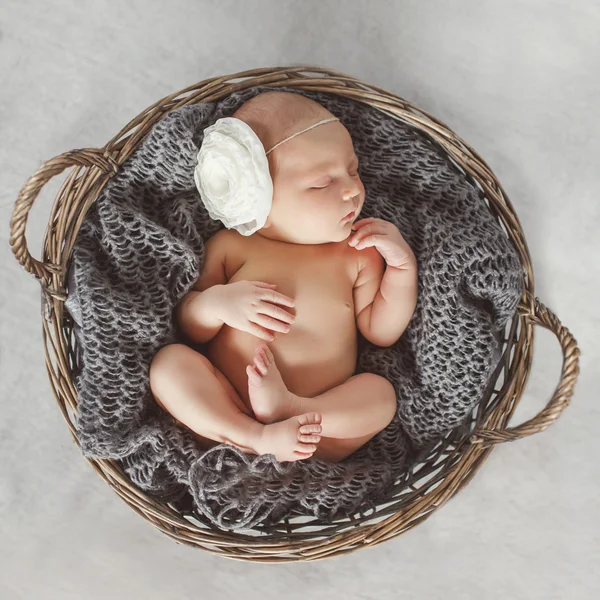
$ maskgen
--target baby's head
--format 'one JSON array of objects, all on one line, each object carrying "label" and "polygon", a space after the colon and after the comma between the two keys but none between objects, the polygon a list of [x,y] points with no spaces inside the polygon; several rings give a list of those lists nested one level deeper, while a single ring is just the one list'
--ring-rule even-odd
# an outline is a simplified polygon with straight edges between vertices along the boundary
[{"label": "baby's head", "polygon": [[[304,132],[280,145],[268,154],[269,170],[273,183],[273,200],[270,213],[264,227],[255,233],[270,239],[298,244],[322,244],[342,241],[350,235],[352,224],[362,209],[365,191],[357,171],[358,163],[350,134],[340,121],[331,121]],[[299,94],[275,91],[262,93],[247,101],[232,115],[248,124],[258,136],[267,151],[284,139],[320,121],[334,116],[320,104]],[[355,210],[353,218],[344,220],[345,215]]]}]

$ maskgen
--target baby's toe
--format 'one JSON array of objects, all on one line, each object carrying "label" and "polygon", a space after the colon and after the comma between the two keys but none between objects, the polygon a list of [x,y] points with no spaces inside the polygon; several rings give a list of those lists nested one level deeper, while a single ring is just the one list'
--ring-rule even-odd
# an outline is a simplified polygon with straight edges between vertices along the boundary
[{"label": "baby's toe", "polygon": [[299,432],[303,434],[320,433],[321,433],[323,427],[319,424],[310,424],[308,425],[303,425],[299,428]]},{"label": "baby's toe", "polygon": [[267,367],[264,361],[262,354],[258,353],[254,358],[254,362],[258,371],[263,375],[265,375],[267,371]]},{"label": "baby's toe", "polygon": [[300,441],[304,443],[313,443],[317,444],[320,441],[321,437],[320,435],[308,435],[302,434],[298,436],[299,441]]},{"label": "baby's toe", "polygon": [[301,425],[317,424],[321,422],[321,415],[318,413],[305,413],[297,417]]},{"label": "baby's toe", "polygon": [[299,452],[306,453],[310,453],[314,452],[317,448],[317,444],[308,444],[300,443],[296,446],[295,450]]},{"label": "baby's toe", "polygon": [[269,350],[266,346],[262,349],[261,354],[262,356],[266,365],[267,365],[271,364],[272,360],[272,355]]},{"label": "baby's toe", "polygon": [[261,354],[262,360],[268,373],[268,371],[270,367],[273,363],[268,357],[266,353],[266,352],[263,351]]},{"label": "baby's toe", "polygon": [[249,378],[252,382],[260,385],[262,383],[262,379],[256,371],[253,366],[249,365],[248,365],[246,369],[246,372]]},{"label": "baby's toe", "polygon": [[300,460],[309,458],[313,455],[312,451],[311,453],[305,453],[294,451],[294,455]]}]

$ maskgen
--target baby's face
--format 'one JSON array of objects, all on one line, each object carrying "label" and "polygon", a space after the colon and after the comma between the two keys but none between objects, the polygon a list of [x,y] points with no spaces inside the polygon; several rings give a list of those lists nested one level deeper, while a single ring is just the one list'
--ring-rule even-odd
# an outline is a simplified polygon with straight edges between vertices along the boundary
[{"label": "baby's face", "polygon": [[[363,207],[365,191],[358,173],[358,161],[349,132],[338,120],[317,127],[286,142],[274,150],[272,154],[279,152],[277,159],[281,168],[273,178],[273,204],[266,226],[257,233],[273,239],[298,244],[319,244],[344,241],[350,234],[352,225]],[[343,219],[350,211],[354,211],[354,217]]]}]

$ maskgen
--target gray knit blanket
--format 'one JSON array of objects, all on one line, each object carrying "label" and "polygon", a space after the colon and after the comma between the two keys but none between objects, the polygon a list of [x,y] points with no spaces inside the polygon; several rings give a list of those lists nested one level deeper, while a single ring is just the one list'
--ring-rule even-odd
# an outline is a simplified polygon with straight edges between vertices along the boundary
[{"label": "gray knit blanket", "polygon": [[397,413],[390,425],[345,460],[334,465],[317,459],[280,463],[271,455],[251,456],[225,443],[201,450],[191,432],[158,406],[149,388],[149,366],[155,353],[166,344],[185,341],[173,319],[173,309],[202,272],[206,240],[224,226],[210,219],[195,187],[193,172],[204,129],[222,117],[230,116],[246,99],[272,88],[260,87],[235,92],[222,101],[183,107],[166,114],[103,189],[83,220],[70,261],[66,307],[73,320],[78,351],[74,382],[78,393],[77,432],[84,456],[116,459],[135,485],[154,498],[190,506],[205,525],[234,530],[272,524],[287,516],[308,515],[324,522],[375,507],[422,452],[465,423],[481,397],[499,358],[501,335],[520,298],[522,270],[515,250],[485,204],[482,193],[426,134],[361,103],[332,94],[280,88],[312,98],[339,117],[352,136],[367,194],[362,216],[382,218],[395,224],[413,249],[419,266],[419,298],[413,318],[400,340],[389,348],[376,347],[359,335],[358,373],[371,371],[387,378],[397,388]]}]

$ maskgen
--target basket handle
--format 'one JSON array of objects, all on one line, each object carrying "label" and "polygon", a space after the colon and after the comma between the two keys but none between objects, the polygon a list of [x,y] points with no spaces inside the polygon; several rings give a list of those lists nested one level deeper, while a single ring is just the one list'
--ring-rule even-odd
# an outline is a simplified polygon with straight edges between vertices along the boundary
[{"label": "basket handle", "polygon": [[61,267],[55,264],[36,260],[29,253],[25,236],[27,219],[32,206],[44,185],[53,177],[59,174],[67,168],[78,165],[88,167],[95,166],[107,173],[113,174],[117,172],[118,166],[105,148],[85,148],[68,151],[43,163],[37,170],[26,182],[22,188],[15,203],[10,223],[10,232],[9,243],[18,261],[24,268],[28,272],[41,281],[49,279],[53,273],[61,273]]},{"label": "basket handle", "polygon": [[572,396],[575,383],[579,373],[579,359],[580,351],[572,334],[563,326],[555,315],[536,298],[534,299],[527,293],[529,303],[519,304],[519,312],[524,315],[535,325],[541,325],[556,334],[562,350],[563,360],[561,378],[554,394],[545,408],[533,418],[517,426],[500,430],[481,429],[475,431],[468,441],[473,444],[479,444],[484,448],[496,444],[510,441],[514,441],[545,430],[557,419],[570,402]]}]

